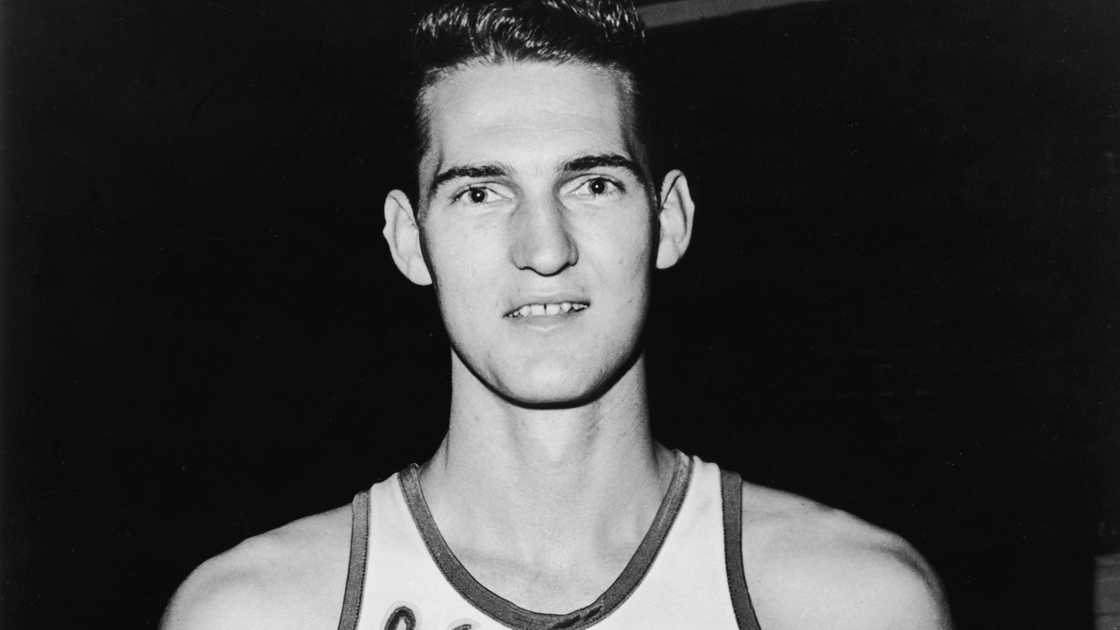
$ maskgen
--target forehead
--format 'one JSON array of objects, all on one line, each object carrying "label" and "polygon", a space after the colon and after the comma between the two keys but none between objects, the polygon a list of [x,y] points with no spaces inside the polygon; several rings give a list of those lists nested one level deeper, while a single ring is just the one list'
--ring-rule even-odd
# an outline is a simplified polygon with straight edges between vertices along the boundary
[{"label": "forehead", "polygon": [[430,147],[420,164],[422,180],[444,165],[497,161],[526,168],[545,168],[572,156],[610,152],[631,154],[625,119],[627,98],[623,80],[619,73],[605,68],[578,63],[510,62],[497,64],[476,64],[455,70],[439,80],[425,92]]}]

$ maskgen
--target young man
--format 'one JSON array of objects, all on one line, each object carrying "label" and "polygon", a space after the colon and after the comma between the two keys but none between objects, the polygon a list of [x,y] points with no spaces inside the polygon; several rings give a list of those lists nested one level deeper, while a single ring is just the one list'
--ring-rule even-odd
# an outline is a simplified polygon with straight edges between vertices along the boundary
[{"label": "young man", "polygon": [[674,265],[688,248],[695,210],[684,174],[674,170],[653,182],[637,115],[639,95],[633,63],[643,35],[632,8],[597,0],[497,0],[444,7],[422,19],[416,33],[425,75],[417,100],[422,146],[416,204],[400,189],[387,194],[384,235],[397,268],[413,283],[433,285],[452,346],[452,394],[448,433],[433,458],[376,484],[347,507],[307,518],[254,538],[204,564],[181,586],[165,617],[168,630],[316,628],[454,630],[502,628],[729,628],[867,630],[948,628],[948,618],[934,578],[921,559],[899,538],[799,497],[740,482],[737,475],[656,444],[650,434],[641,332],[648,308],[652,271]]}]

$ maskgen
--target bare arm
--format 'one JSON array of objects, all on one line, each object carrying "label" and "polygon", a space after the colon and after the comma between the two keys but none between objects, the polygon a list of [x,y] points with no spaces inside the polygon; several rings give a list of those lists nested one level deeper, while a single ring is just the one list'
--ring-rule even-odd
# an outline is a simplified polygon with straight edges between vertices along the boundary
[{"label": "bare arm", "polygon": [[337,626],[345,583],[348,560],[350,511],[347,507],[300,520],[268,533],[250,539],[199,566],[179,588],[165,611],[161,624],[161,630],[318,630],[332,630]]},{"label": "bare arm", "polygon": [[843,512],[824,507],[810,501],[764,489],[744,487],[744,541],[754,541],[750,546],[744,545],[744,562],[761,626],[767,630],[950,630],[951,622],[946,602],[936,575],[922,557],[900,537],[870,525]]}]

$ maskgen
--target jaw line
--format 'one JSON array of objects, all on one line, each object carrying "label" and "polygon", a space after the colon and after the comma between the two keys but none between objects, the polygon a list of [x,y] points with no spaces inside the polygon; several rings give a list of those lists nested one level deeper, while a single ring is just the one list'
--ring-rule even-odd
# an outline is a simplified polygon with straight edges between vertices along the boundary
[{"label": "jaw line", "polygon": [[[571,398],[558,399],[550,401],[518,396],[508,391],[498,383],[492,382],[460,357],[460,361],[467,371],[479,381],[483,386],[497,397],[518,408],[530,410],[554,410],[573,409],[586,406],[602,398],[604,394],[613,388],[644,356],[644,345],[640,339],[612,373],[608,373],[607,377],[596,386]],[[453,345],[451,350],[458,356],[458,351]]]}]

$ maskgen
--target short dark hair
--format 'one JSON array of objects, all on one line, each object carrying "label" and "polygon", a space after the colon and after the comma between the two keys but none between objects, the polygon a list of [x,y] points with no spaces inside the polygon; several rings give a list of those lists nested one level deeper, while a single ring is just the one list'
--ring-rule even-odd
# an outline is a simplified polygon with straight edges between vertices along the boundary
[{"label": "short dark hair", "polygon": [[[616,71],[623,82],[633,131],[643,145],[639,150],[645,151],[641,130],[645,122],[640,85],[645,33],[634,5],[628,0],[459,0],[436,6],[420,17],[413,31],[413,48],[416,77],[413,105],[415,154],[414,164],[418,164],[428,149],[429,139],[428,115],[424,100],[427,90],[447,74],[473,63],[495,64],[524,61],[589,64]],[[637,156],[647,170],[646,156]]]}]

